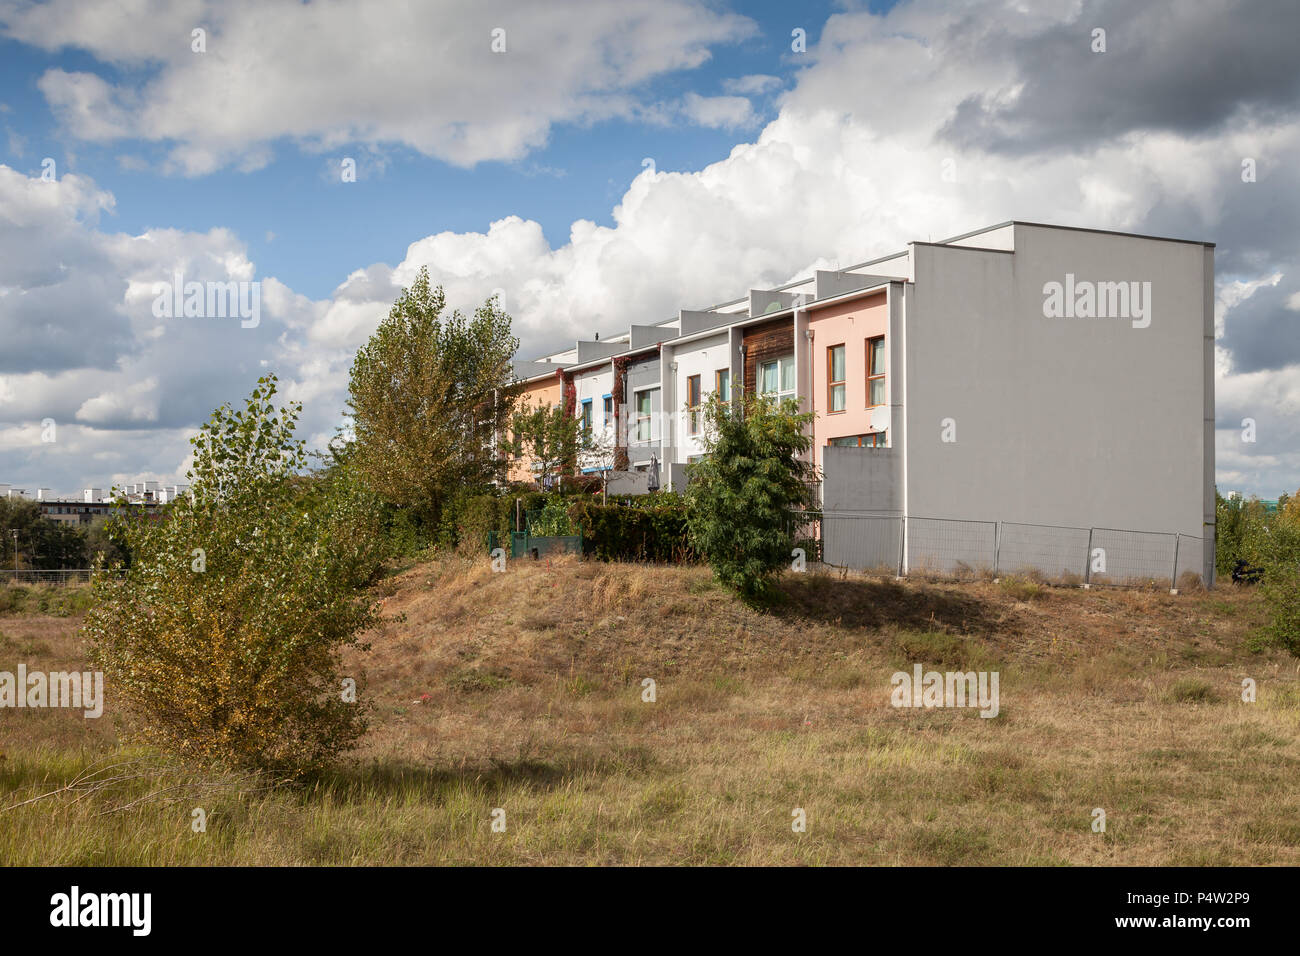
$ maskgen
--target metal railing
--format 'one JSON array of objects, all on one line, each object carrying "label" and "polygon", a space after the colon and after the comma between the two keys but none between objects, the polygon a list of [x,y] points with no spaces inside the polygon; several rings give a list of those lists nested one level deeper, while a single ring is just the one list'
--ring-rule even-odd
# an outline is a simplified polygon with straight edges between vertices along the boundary
[{"label": "metal railing", "polygon": [[66,569],[48,570],[30,569],[6,570],[0,569],[0,582],[7,584],[54,584],[58,585],[89,582],[93,573],[91,569]]},{"label": "metal railing", "polygon": [[1099,528],[1082,528],[995,521],[977,521],[844,512],[809,513],[800,519],[806,527],[812,526],[821,541],[821,558],[827,565],[903,575],[1026,574],[1064,583],[1180,587],[1201,583],[1205,541],[1192,535]]}]

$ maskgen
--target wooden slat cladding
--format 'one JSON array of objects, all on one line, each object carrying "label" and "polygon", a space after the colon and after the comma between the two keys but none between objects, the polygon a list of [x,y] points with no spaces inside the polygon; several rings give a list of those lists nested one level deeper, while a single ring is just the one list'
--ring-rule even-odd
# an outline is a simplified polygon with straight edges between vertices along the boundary
[{"label": "wooden slat cladding", "polygon": [[743,383],[745,394],[750,395],[756,394],[756,379],[757,369],[760,364],[780,357],[793,354],[794,350],[794,338],[793,319],[783,318],[744,329],[743,341],[745,352]]}]

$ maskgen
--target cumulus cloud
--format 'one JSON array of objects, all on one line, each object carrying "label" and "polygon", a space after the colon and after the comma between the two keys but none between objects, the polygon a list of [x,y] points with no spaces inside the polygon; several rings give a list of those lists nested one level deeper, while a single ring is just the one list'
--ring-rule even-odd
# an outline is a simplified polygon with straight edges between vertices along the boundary
[{"label": "cumulus cloud", "polygon": [[[110,81],[93,72],[47,71],[38,84],[58,117],[76,137],[99,141],[128,137],[171,143],[171,166],[184,174],[202,175],[228,164],[252,169],[270,160],[270,143],[288,137],[309,148],[330,149],[350,142],[403,145],[456,165],[520,158],[546,142],[553,125],[633,116],[643,106],[644,84],[660,75],[696,68],[709,59],[712,46],[740,41],[757,31],[751,19],[693,0],[626,0],[616,4],[566,0],[543,4],[458,0],[414,4],[393,0],[341,0],[327,4],[266,3],[261,0],[227,0],[174,5],[142,0],[108,6],[61,0],[39,5],[11,0],[0,5],[0,29],[10,37],[46,50],[83,49],[104,62],[149,73],[143,85]],[[704,107],[703,117],[717,126],[723,114],[735,118],[736,104]],[[190,32],[205,29],[205,52],[194,52]]]},{"label": "cumulus cloud", "polygon": [[[1220,100],[1202,121],[1171,113],[1160,121],[1125,102],[1109,119],[1080,122],[1100,110],[1095,61],[1042,53],[1086,40],[1096,22],[1108,29],[1107,65],[1130,86],[1105,79],[1110,96],[1140,101],[1170,96],[1163,73],[1130,60],[1219,62],[1218,32],[1152,28],[1176,20],[1171,3],[1123,6],[1100,3],[1018,4],[993,0],[956,10],[936,1],[901,4],[883,17],[853,10],[830,17],[770,124],[718,161],[694,172],[641,172],[612,211],[612,225],[576,220],[566,242],[552,247],[538,223],[509,215],[477,231],[414,237],[400,263],[360,263],[327,299],[311,300],[269,277],[263,279],[263,327],[245,331],[159,324],[148,312],[148,282],[180,265],[205,279],[256,274],[240,239],[219,228],[208,233],[156,231],[138,238],[97,232],[92,213],[112,201],[87,180],[64,179],[62,192],[35,193],[38,183],[0,171],[0,188],[19,198],[10,221],[0,220],[0,285],[31,290],[66,282],[48,261],[85,261],[83,295],[110,328],[130,330],[94,357],[65,347],[41,358],[29,343],[23,360],[0,372],[0,421],[31,422],[57,408],[88,448],[119,449],[107,435],[129,435],[144,460],[183,459],[178,436],[220,401],[235,400],[266,367],[281,370],[291,393],[309,401],[306,434],[329,435],[343,405],[350,357],[422,265],[463,310],[501,289],[527,356],[558,347],[574,337],[668,318],[680,308],[702,308],[825,267],[840,267],[898,250],[910,239],[938,239],[1012,217],[1217,241],[1218,439],[1223,487],[1273,493],[1295,483],[1300,463],[1300,311],[1300,132],[1283,97],[1236,79],[1234,106]],[[493,98],[501,88],[481,63],[469,72],[487,85],[481,100],[453,87],[438,116],[452,116],[467,103],[484,106],[484,116],[447,141],[421,140],[432,154],[462,159],[522,151],[555,118],[624,108],[629,78],[651,74],[638,37],[605,38],[603,74],[588,87],[570,82],[557,93],[507,106]],[[271,88],[255,118],[229,119],[228,142],[247,144],[277,131],[324,141],[418,126],[405,92],[373,117],[364,95],[305,106],[303,121],[280,127],[285,95],[258,64]],[[116,88],[112,95],[131,120],[216,162],[224,155],[197,131],[166,131],[160,106],[184,87],[197,103],[221,94],[225,65],[201,82],[198,64],[165,60],[136,104]],[[1252,35],[1272,50],[1275,27],[1246,4],[1223,1],[1213,22],[1234,20],[1223,41],[1230,52]],[[324,83],[322,100],[337,94],[330,71],[288,50],[285,63]],[[297,45],[330,51],[337,22],[327,17]],[[344,62],[369,56],[368,26],[360,23]],[[138,39],[118,56],[156,63],[158,51]],[[742,101],[773,85],[756,81],[723,87]],[[1035,83],[1051,83],[1058,116],[1047,116]],[[708,52],[686,42],[672,62],[687,66]],[[40,237],[25,265],[6,261],[31,236]],[[217,14],[211,51],[223,36],[245,36]],[[1258,443],[1240,441],[1240,420],[1258,421]],[[1132,38],[1141,32],[1161,38],[1159,51],[1145,49]],[[43,43],[70,43],[49,20]],[[279,9],[245,16],[304,22]],[[1257,180],[1242,179],[1243,158],[1256,160]],[[692,7],[656,4],[689,22]],[[510,28],[510,44],[523,44],[530,32]]]}]

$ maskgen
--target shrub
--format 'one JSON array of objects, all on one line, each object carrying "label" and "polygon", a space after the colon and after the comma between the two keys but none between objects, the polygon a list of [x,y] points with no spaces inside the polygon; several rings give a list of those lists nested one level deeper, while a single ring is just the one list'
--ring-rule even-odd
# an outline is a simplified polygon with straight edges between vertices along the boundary
[{"label": "shrub", "polygon": [[461,552],[471,556],[486,553],[490,532],[497,532],[498,546],[508,548],[508,534],[513,518],[514,500],[491,495],[477,495],[467,499],[461,510],[457,546]]},{"label": "shrub", "polygon": [[698,560],[698,555],[689,542],[686,502],[678,496],[670,495],[646,506],[601,505],[597,500],[576,499],[568,505],[568,513],[573,523],[582,532],[584,554],[608,561],[615,560],[666,562],[678,563]]},{"label": "shrub", "polygon": [[371,499],[346,475],[318,481],[299,476],[306,460],[302,443],[291,439],[301,406],[274,409],[275,376],[260,379],[242,412],[219,407],[195,439],[191,497],[179,499],[163,522],[120,517],[112,530],[127,541],[135,560],[120,578],[100,572],[94,581],[94,604],[84,626],[94,657],[134,716],[144,737],[184,757],[295,776],[321,767],[365,732],[364,710],[344,694],[339,654],[377,621],[374,605],[355,590],[376,572],[381,549]]},{"label": "shrub", "polygon": [[687,493],[690,536],[693,546],[706,557],[717,579],[735,590],[746,600],[755,601],[769,596],[773,574],[790,565],[795,527],[793,512],[813,505],[809,481],[813,476],[810,466],[799,457],[809,450],[811,439],[804,433],[813,416],[799,413],[793,399],[777,405],[762,399],[722,403],[714,397],[705,408],[705,445],[708,456],[693,467]]},{"label": "shrub", "polygon": [[565,536],[574,534],[575,530],[569,515],[567,503],[561,495],[555,495],[547,498],[541,509],[530,518],[528,530],[530,534],[542,536]]}]

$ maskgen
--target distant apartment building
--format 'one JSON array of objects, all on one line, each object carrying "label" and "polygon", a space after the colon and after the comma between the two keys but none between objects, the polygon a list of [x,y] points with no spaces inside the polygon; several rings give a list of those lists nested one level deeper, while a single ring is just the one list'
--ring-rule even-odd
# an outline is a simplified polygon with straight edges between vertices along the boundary
[{"label": "distant apartment building", "polygon": [[[32,500],[36,501],[43,517],[54,522],[71,525],[90,525],[98,519],[105,519],[120,510],[122,501],[150,512],[188,492],[188,485],[163,485],[157,481],[144,481],[127,485],[117,490],[116,496],[99,488],[84,488],[80,498],[53,496],[48,488],[37,488]],[[0,498],[28,498],[27,490],[0,483]]]},{"label": "distant apartment building", "polygon": [[[811,460],[822,477],[821,507],[828,514],[899,519],[899,568],[914,567],[925,551],[925,520],[991,525],[991,549],[999,550],[1004,536],[1028,556],[1077,546],[1068,532],[1137,532],[1158,534],[1173,542],[1176,564],[1212,581],[1214,521],[1213,243],[1011,221],[939,242],[913,242],[900,252],[834,272],[820,271],[789,284],[589,341],[515,366],[524,402],[557,404],[617,445],[618,468],[643,473],[657,462],[666,489],[683,489],[689,464],[704,454],[698,408],[712,393],[791,397],[813,415]],[[511,462],[511,478],[527,478],[530,463],[522,455]],[[1114,548],[1149,545],[1116,538]]]}]

